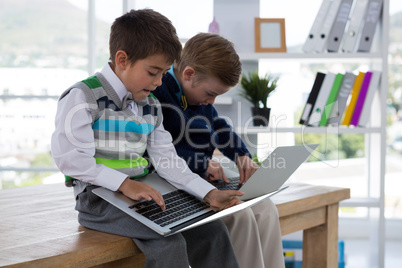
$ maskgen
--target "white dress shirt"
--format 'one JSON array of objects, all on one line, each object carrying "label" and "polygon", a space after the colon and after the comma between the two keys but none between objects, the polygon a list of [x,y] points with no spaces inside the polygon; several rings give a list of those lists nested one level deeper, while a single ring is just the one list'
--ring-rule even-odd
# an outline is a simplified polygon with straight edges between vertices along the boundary
[{"label": "white dress shirt", "polygon": [[[127,177],[127,175],[103,165],[95,163],[95,147],[94,136],[92,128],[92,119],[85,96],[81,89],[73,88],[64,98],[59,101],[57,111],[55,123],[55,130],[52,136],[51,146],[52,154],[56,164],[62,173],[82,181],[96,185],[102,186],[111,190],[116,191]],[[174,147],[170,133],[165,130],[162,123],[148,136],[147,145],[147,150],[152,163],[160,176],[164,178],[176,187],[184,190],[192,194],[201,199],[210,191],[216,188],[197,175],[191,172],[183,159],[178,156]],[[106,64],[101,73],[112,86],[121,100],[127,93],[127,89],[108,64]],[[138,115],[138,108],[136,103],[132,101],[129,106],[134,114]]]}]

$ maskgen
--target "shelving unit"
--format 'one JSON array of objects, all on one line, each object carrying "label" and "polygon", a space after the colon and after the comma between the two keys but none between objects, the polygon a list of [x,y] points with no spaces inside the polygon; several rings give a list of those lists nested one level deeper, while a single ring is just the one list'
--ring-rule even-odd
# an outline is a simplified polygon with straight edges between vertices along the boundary
[{"label": "shelving unit", "polygon": [[238,127],[234,130],[239,133],[246,134],[273,133],[287,133],[291,132],[291,133],[322,134],[362,134],[381,133],[381,127],[356,128],[352,128],[346,127],[342,128],[332,127],[317,127],[297,126],[294,127],[254,127],[244,128]]},{"label": "shelving unit", "polygon": [[374,60],[381,61],[382,57],[381,53],[328,53],[316,54],[310,53],[312,54],[298,53],[239,53],[240,58],[244,61],[257,61],[261,59],[270,59],[293,60],[305,60],[309,62],[321,62],[324,60],[333,60],[345,62],[354,62],[357,60],[365,60],[370,59],[370,61]]},{"label": "shelving unit", "polygon": [[[303,134],[307,133],[328,134],[360,134],[365,136],[366,167],[367,187],[367,198],[352,198],[341,203],[341,206],[367,208],[369,212],[367,219],[363,224],[358,220],[353,220],[360,225],[369,225],[371,253],[370,267],[384,267],[385,224],[384,211],[385,168],[386,146],[386,103],[388,83],[388,40],[389,18],[389,0],[384,0],[380,21],[380,25],[377,29],[376,36],[379,42],[373,45],[373,53],[324,53],[320,54],[290,53],[254,53],[254,43],[246,41],[254,40],[254,26],[253,21],[254,17],[259,17],[259,0],[244,1],[240,0],[214,0],[214,15],[220,23],[220,34],[233,41],[242,61],[244,72],[259,70],[259,60],[264,59],[275,61],[294,61],[312,63],[353,63],[368,64],[371,69],[382,70],[379,100],[379,107],[372,108],[380,113],[373,113],[369,126],[364,128],[358,127],[308,127],[300,125],[285,127],[246,127],[233,119],[237,116],[237,120],[244,123],[251,115],[250,106],[239,98],[237,92],[238,88],[231,90],[228,97],[232,98],[231,105],[217,105],[219,113],[231,119],[236,131],[243,135],[256,136],[261,133],[284,133]],[[241,112],[236,104],[242,101]]]}]

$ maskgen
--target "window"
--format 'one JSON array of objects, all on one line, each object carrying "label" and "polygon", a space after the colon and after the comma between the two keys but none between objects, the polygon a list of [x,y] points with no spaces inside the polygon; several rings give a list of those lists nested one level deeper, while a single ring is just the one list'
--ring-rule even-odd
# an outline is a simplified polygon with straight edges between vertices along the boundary
[{"label": "window", "polygon": [[8,1],[7,5],[3,5],[0,30],[3,37],[1,44],[0,71],[0,125],[0,145],[2,149],[0,155],[0,188],[6,188],[31,184],[49,182],[57,172],[50,153],[50,137],[53,130],[56,107],[58,97],[66,88],[87,75],[87,68],[88,62],[86,49],[87,45],[87,12],[78,8],[67,1],[26,1],[22,2]]}]

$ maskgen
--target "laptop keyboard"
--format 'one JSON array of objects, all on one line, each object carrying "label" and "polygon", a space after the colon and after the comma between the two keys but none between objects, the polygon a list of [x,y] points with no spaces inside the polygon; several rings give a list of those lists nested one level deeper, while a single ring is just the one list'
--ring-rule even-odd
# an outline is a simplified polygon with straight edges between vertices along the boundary
[{"label": "laptop keyboard", "polygon": [[217,189],[222,190],[238,190],[242,185],[239,184],[240,180],[240,177],[233,177],[229,179],[229,183],[226,183],[224,180],[214,181],[209,182],[214,185]]},{"label": "laptop keyboard", "polygon": [[132,209],[136,209],[136,212],[139,213],[150,220],[163,227],[178,221],[191,215],[201,211],[209,207],[207,203],[201,201],[186,192],[181,190],[177,190],[163,195],[166,207],[166,210],[163,211],[154,201],[144,201],[129,207]]}]

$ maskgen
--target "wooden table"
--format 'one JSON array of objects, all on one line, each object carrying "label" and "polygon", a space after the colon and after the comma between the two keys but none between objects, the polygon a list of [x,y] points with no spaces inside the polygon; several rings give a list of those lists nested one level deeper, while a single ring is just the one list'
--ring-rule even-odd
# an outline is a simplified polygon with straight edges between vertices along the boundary
[{"label": "wooden table", "polygon": [[280,220],[282,235],[289,234],[298,231],[303,230],[303,268],[313,268],[324,267],[333,268],[338,267],[338,210],[340,201],[350,198],[350,189],[333,187],[320,186],[316,186],[305,184],[292,184],[289,188],[282,192],[271,197],[272,201],[276,204],[278,209]]},{"label": "wooden table", "polygon": [[[79,225],[77,221],[77,213],[74,209],[75,204],[71,188],[66,188],[63,184],[39,185],[0,191],[0,267],[120,267],[143,267],[145,257],[131,239],[90,230]],[[315,186],[303,184],[293,184],[286,190],[271,198],[277,204],[283,235],[304,229],[303,242],[303,268],[314,267],[337,267],[337,247],[338,205],[339,201],[349,198],[350,193],[349,189],[330,187]]]}]

